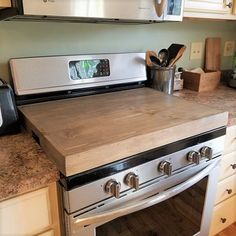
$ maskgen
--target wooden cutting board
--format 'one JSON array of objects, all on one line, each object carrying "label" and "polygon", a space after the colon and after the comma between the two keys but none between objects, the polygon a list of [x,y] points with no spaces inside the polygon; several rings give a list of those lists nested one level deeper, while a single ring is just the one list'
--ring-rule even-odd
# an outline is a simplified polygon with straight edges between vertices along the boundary
[{"label": "wooden cutting board", "polygon": [[68,176],[98,167],[130,156],[145,151],[161,146],[201,133],[226,125],[228,117],[227,112],[218,111],[205,106],[183,100],[179,98],[173,97],[149,88],[141,88],[130,90],[110,93],[48,102],[23,106],[19,108],[25,119],[26,126],[38,136],[40,144],[49,157],[55,161],[61,172]]},{"label": "wooden cutting board", "polygon": [[221,38],[208,38],[206,39],[205,54],[205,70],[212,70],[217,71],[221,70]]}]

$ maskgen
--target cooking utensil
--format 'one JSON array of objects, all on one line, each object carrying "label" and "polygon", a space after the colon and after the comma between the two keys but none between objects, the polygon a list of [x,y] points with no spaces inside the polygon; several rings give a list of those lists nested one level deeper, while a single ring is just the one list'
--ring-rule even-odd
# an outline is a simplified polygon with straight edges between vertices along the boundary
[{"label": "cooking utensil", "polygon": [[155,56],[157,57],[157,55],[155,51],[146,51],[146,63],[150,68],[153,64],[150,58],[150,57],[154,55]]},{"label": "cooking utensil", "polygon": [[207,38],[206,41],[205,62],[205,69],[208,70],[219,71],[221,68],[221,38]]},{"label": "cooking utensil", "polygon": [[168,68],[169,68],[175,65],[177,61],[181,58],[185,50],[186,50],[186,46],[182,45],[180,46],[178,46],[171,49],[171,55],[173,55],[171,56],[176,55],[170,59],[168,64]]},{"label": "cooking utensil", "polygon": [[160,60],[159,60],[157,55],[155,51],[147,51],[146,54],[146,63],[149,67],[156,66],[160,66],[161,62],[160,64]]},{"label": "cooking utensil", "polygon": [[161,66],[161,62],[160,59],[154,56],[150,56],[150,60],[152,61],[153,65],[157,66]]},{"label": "cooking utensil", "polygon": [[181,48],[185,47],[186,49],[185,45],[181,44],[171,44],[169,48],[168,49],[169,56],[168,58],[167,65],[169,65],[171,61],[175,58],[176,58],[177,55]]},{"label": "cooking utensil", "polygon": [[163,65],[163,67],[167,65],[167,61],[169,56],[169,53],[167,49],[161,49],[158,54],[158,57],[160,61],[161,65],[162,67]]}]

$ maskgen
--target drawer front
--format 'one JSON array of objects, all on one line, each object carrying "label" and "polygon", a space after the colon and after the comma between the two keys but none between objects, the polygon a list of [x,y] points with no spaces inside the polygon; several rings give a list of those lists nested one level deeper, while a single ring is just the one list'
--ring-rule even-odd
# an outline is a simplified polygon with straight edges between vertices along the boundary
[{"label": "drawer front", "polygon": [[232,126],[228,128],[227,129],[226,137],[225,141],[225,145],[224,154],[226,154],[236,151],[236,126]]},{"label": "drawer front", "polygon": [[51,224],[51,216],[49,210],[50,209],[48,188],[44,188],[37,191],[26,194],[0,203],[0,235],[15,235],[19,236],[24,235],[34,235],[38,232],[47,227]]},{"label": "drawer front", "polygon": [[216,202],[215,203],[217,204],[231,197],[236,194],[236,175],[234,175],[225,179],[220,182],[219,182],[217,190],[216,198]]},{"label": "drawer front", "polygon": [[214,235],[221,231],[225,228],[227,227],[235,221],[236,221],[236,196],[234,196],[219,204],[214,208],[213,217],[211,228],[210,235]]},{"label": "drawer front", "polygon": [[221,180],[226,178],[232,175],[236,174],[236,152],[234,152],[223,156],[221,162],[220,175],[219,179]]}]

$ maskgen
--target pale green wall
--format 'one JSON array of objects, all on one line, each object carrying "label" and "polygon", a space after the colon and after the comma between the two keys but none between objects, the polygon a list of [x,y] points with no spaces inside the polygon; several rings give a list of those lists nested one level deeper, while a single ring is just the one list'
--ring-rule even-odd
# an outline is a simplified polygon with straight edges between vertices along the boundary
[{"label": "pale green wall", "polygon": [[[186,68],[197,67],[203,65],[203,60],[189,60],[189,51],[191,42],[204,42],[206,37],[221,37],[223,42],[226,40],[236,40],[236,22],[209,22],[205,21],[199,22],[187,22],[178,23],[165,23],[146,25],[128,25],[94,24],[63,23],[35,22],[0,22],[0,77],[8,80],[9,76],[8,63],[8,59],[16,57],[23,57],[49,55],[81,54],[86,53],[133,52],[143,52],[148,49],[152,49],[156,50],[164,47],[168,47],[172,42],[185,44],[188,48],[183,59],[177,64]],[[232,57],[222,57],[222,69],[228,69],[232,67]]]}]

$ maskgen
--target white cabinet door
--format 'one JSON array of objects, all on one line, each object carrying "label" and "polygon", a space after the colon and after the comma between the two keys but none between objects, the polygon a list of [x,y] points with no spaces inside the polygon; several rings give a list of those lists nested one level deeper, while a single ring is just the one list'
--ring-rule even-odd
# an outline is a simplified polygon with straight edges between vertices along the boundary
[{"label": "white cabinet door", "polygon": [[38,232],[42,231],[42,229],[49,227],[51,223],[50,203],[49,198],[49,193],[48,188],[44,188],[37,191],[33,192],[14,198],[10,199],[6,201],[0,202],[0,235],[5,235],[12,236],[19,235],[17,236],[26,235],[34,235]]},{"label": "white cabinet door", "polygon": [[236,126],[230,126],[232,127],[228,127],[227,130],[226,134],[225,145],[224,154],[228,154],[233,152],[236,151]]},{"label": "white cabinet door", "polygon": [[214,209],[213,216],[213,220],[211,225],[210,236],[212,236],[216,234],[222,230],[227,227],[231,224],[236,221],[236,196],[235,196],[217,205]]},{"label": "white cabinet door", "polygon": [[215,204],[217,204],[231,197],[236,194],[236,175],[233,175],[228,178],[224,179],[224,180],[219,182],[218,184],[216,198]]},{"label": "white cabinet door", "polygon": [[184,11],[184,17],[199,18],[204,18],[223,19],[236,19],[236,16],[232,14],[233,4],[233,0],[185,0]]},{"label": "white cabinet door", "polygon": [[230,176],[235,175],[236,175],[236,152],[233,152],[223,156],[222,157],[220,171],[219,180],[222,180]]}]

